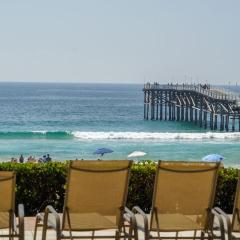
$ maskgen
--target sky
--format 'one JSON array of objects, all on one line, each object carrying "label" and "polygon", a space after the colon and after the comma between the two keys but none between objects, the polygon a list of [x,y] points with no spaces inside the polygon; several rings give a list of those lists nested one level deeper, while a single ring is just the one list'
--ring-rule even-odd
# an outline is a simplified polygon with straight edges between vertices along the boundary
[{"label": "sky", "polygon": [[69,0],[11,1],[0,1],[0,81],[9,82],[57,82],[122,83],[143,83],[148,81],[164,83],[171,82],[205,82],[213,84],[240,84],[240,13],[240,0],[118,0]]}]

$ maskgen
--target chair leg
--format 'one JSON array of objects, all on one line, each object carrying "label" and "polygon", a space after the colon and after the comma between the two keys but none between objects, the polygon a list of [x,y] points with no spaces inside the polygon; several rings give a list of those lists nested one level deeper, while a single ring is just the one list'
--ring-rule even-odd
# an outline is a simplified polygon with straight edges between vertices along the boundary
[{"label": "chair leg", "polygon": [[91,239],[94,240],[95,232],[96,231],[92,231],[92,235]]},{"label": "chair leg", "polygon": [[[19,240],[24,240],[24,236],[25,232],[24,234],[24,228],[22,227],[20,228],[19,229]],[[13,237],[13,239],[14,239],[14,238]]]},{"label": "chair leg", "polygon": [[121,230],[124,234],[124,240],[128,239],[126,237],[126,235],[127,233],[125,224],[124,224]]},{"label": "chair leg", "polygon": [[11,233],[9,239],[14,240],[14,233],[15,235],[14,231],[13,226],[11,226]]},{"label": "chair leg", "polygon": [[177,240],[178,238],[178,234],[179,232],[177,230],[176,234],[176,238],[175,239]]},{"label": "chair leg", "polygon": [[212,234],[210,234],[212,235],[208,234],[208,240],[213,240],[214,239]]},{"label": "chair leg", "polygon": [[[61,230],[60,231],[60,227],[57,227],[56,232],[56,238],[57,240],[61,240],[63,238],[61,237],[65,237],[64,236]],[[71,232],[71,234],[70,237],[71,235],[70,239],[72,240],[73,239],[72,234]]]},{"label": "chair leg", "polygon": [[37,236],[37,231],[39,224],[40,220],[37,215],[36,217],[34,231],[34,235],[33,240],[36,240]]},{"label": "chair leg", "polygon": [[120,234],[119,230],[116,230],[115,236],[115,240],[120,240]]},{"label": "chair leg", "polygon": [[131,240],[133,235],[133,228],[131,223],[128,230],[128,236],[129,234],[128,239],[129,240]]},{"label": "chair leg", "polygon": [[47,231],[48,225],[47,227],[47,223],[45,220],[43,223],[42,236],[42,240],[46,240]]},{"label": "chair leg", "polygon": [[[148,230],[146,231],[144,231],[144,240],[149,240],[150,238],[150,231]],[[161,239],[160,236],[159,239]]]},{"label": "chair leg", "polygon": [[9,231],[9,240],[12,240],[13,239],[12,234],[13,234],[12,231],[12,226],[10,224]]},{"label": "chair leg", "polygon": [[196,238],[197,230],[194,230],[193,240],[194,239],[195,240]]},{"label": "chair leg", "polygon": [[128,235],[128,240],[133,240],[131,239],[138,240],[138,230],[137,223],[135,221],[131,221],[130,225],[128,227],[128,233],[129,237]]},{"label": "chair leg", "polygon": [[9,234],[9,240],[13,239],[12,238],[11,236],[12,234],[12,224],[10,219],[9,224],[9,230],[8,228]]}]

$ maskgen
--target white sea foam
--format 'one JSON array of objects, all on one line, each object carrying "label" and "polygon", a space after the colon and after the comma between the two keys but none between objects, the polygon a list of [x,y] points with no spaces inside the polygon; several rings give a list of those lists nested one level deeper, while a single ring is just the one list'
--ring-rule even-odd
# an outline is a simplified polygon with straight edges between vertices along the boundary
[{"label": "white sea foam", "polygon": [[32,133],[41,134],[46,134],[48,132],[44,130],[40,131],[41,130],[37,131],[32,131]]},{"label": "white sea foam", "polygon": [[225,139],[240,140],[240,134],[239,132],[229,133],[218,133],[214,132],[198,133],[187,133],[181,132],[183,133],[155,132],[88,132],[74,131],[72,133],[75,138],[82,139],[96,140],[113,139],[119,139],[140,140],[170,140],[181,139],[192,140],[213,139]]}]

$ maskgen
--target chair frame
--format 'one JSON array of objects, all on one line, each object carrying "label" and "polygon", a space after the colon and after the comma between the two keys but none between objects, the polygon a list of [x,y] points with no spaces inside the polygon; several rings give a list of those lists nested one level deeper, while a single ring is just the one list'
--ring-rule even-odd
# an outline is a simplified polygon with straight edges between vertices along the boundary
[{"label": "chair frame", "polygon": [[20,240],[24,240],[25,237],[24,232],[24,205],[22,204],[18,204],[18,226],[15,226],[14,222],[15,220],[15,213],[14,215],[15,209],[14,211],[15,205],[15,192],[16,180],[16,176],[15,172],[13,172],[13,176],[2,179],[0,179],[0,182],[3,181],[11,180],[11,178],[13,182],[12,195],[12,199],[11,208],[9,211],[9,233],[7,234],[0,234],[0,237],[6,238],[4,237],[9,237],[9,240],[14,240],[12,239],[17,238]]},{"label": "chair frame", "polygon": [[[139,206],[134,206],[131,211],[135,214],[139,214],[143,219],[143,227],[137,225],[139,230],[143,231],[145,240],[156,239],[210,239],[214,236],[213,230],[213,226],[214,216],[218,221],[221,235],[220,239],[225,239],[224,233],[224,229],[223,220],[218,212],[214,209],[212,207],[214,203],[214,199],[217,182],[217,170],[215,174],[211,196],[212,196],[210,203],[211,208],[207,209],[208,213],[208,218],[207,222],[210,223],[204,227],[206,228],[202,230],[187,230],[165,231],[160,229],[154,230],[150,229],[150,226],[148,216]],[[161,162],[165,162],[159,159],[158,164],[156,171],[154,187],[152,202],[152,208],[150,212],[150,223],[155,215],[157,223],[158,222],[157,211],[157,207],[155,207],[156,194],[157,190],[158,181],[159,169],[166,169],[163,167],[161,167]],[[179,236],[178,234],[181,232],[185,232],[188,231],[193,231],[194,233],[193,237],[185,236]],[[164,233],[162,232],[176,233],[176,237],[166,236],[160,236],[160,233]],[[200,172],[206,170],[187,170],[183,172]],[[150,232],[157,232],[157,236],[152,236]],[[215,168],[219,170],[220,164],[217,163]],[[176,163],[188,163],[190,162],[184,161],[179,161]],[[180,172],[177,170],[168,169],[169,171]],[[197,232],[201,231],[201,235],[197,237]],[[193,162],[196,163],[201,163],[199,162]],[[166,162],[171,162],[170,160]],[[212,170],[210,169],[205,171]]]},{"label": "chair frame", "polygon": [[[100,230],[88,230],[90,231],[83,230],[79,230],[75,231],[71,229],[70,219],[68,214],[67,201],[69,185],[69,180],[71,172],[72,166],[72,160],[70,163],[68,170],[68,174],[65,194],[63,212],[63,216],[62,227],[61,224],[61,219],[59,214],[50,204],[45,208],[44,215],[39,213],[36,217],[35,227],[34,234],[34,240],[36,240],[38,227],[41,226],[43,227],[42,234],[42,240],[47,240],[47,229],[54,229],[56,232],[56,240],[65,239],[87,239],[92,238],[90,239],[111,238],[118,239],[122,238],[131,240],[133,238],[136,240],[138,240],[136,221],[135,216],[126,206],[128,188],[130,176],[130,172],[132,161],[129,161],[129,165],[123,169],[117,170],[97,170],[97,172],[109,172],[120,171],[128,169],[128,172],[125,184],[125,190],[123,196],[124,197],[123,202],[123,206],[120,207],[121,213],[118,228],[114,229],[108,229],[111,230],[115,230],[115,235],[95,236],[95,231],[102,231]],[[74,236],[71,232],[92,232],[92,236]],[[63,227],[65,219],[66,217],[69,225],[69,230],[64,230]],[[52,214],[54,221],[49,221],[49,214]],[[76,170],[84,171],[93,172],[90,170],[78,169]],[[63,232],[66,232],[69,231],[69,235],[64,235]],[[126,232],[126,228],[128,228],[128,233]],[[126,226],[125,222],[129,222]],[[106,228],[102,230],[107,230]]]},{"label": "chair frame", "polygon": [[[228,240],[236,239],[240,239],[240,237],[236,237],[235,238],[234,233],[238,233],[237,232],[233,230],[234,224],[234,223],[236,220],[237,217],[240,224],[240,210],[237,206],[237,202],[239,197],[240,197],[240,170],[238,170],[238,178],[236,190],[234,202],[232,217],[232,221],[230,217],[230,216],[221,209],[219,207],[215,207],[214,210],[223,217],[223,219],[226,223],[226,227],[227,227],[225,232],[227,235]],[[240,228],[239,231],[240,233]]]}]

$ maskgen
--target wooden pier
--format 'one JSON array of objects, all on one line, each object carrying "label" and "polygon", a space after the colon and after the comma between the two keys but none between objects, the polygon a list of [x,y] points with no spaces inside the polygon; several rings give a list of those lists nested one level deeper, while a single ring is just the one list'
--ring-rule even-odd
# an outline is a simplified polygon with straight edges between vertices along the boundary
[{"label": "wooden pier", "polygon": [[144,86],[144,120],[160,120],[190,122],[205,128],[205,129],[210,128],[211,130],[230,131],[240,131],[240,100],[238,96],[233,94],[222,91],[205,84],[204,85],[198,84],[166,84],[164,85],[156,83],[153,84],[147,83]]}]

